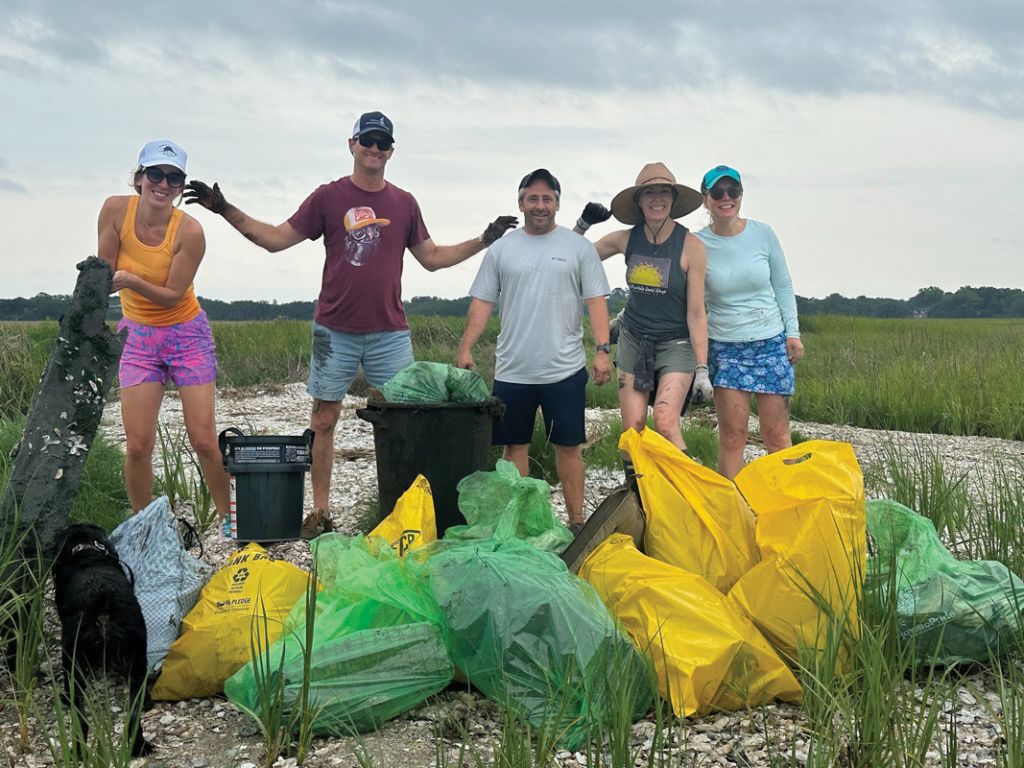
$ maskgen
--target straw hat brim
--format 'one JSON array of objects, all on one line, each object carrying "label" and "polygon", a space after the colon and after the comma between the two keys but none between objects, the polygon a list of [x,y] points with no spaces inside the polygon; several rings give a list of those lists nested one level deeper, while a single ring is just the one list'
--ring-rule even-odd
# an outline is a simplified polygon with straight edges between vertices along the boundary
[{"label": "straw hat brim", "polygon": [[610,207],[613,215],[618,221],[624,224],[635,225],[643,222],[643,215],[634,198],[637,191],[647,186],[672,186],[677,192],[676,199],[670,212],[670,218],[676,219],[686,215],[699,208],[703,202],[703,195],[696,190],[681,184],[668,184],[660,181],[656,181],[649,184],[635,185],[621,191],[613,199]]}]

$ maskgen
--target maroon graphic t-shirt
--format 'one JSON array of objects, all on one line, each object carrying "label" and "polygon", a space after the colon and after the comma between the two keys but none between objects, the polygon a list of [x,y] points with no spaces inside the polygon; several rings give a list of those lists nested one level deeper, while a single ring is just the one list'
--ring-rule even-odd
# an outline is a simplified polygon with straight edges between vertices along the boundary
[{"label": "maroon graphic t-shirt", "polygon": [[322,185],[309,196],[288,220],[292,227],[309,239],[316,240],[323,236],[326,253],[320,293],[314,319],[318,323],[334,330],[353,334],[408,329],[401,298],[401,280],[405,250],[429,238],[418,204],[411,194],[388,182],[382,191],[368,192],[360,189],[347,176]]}]

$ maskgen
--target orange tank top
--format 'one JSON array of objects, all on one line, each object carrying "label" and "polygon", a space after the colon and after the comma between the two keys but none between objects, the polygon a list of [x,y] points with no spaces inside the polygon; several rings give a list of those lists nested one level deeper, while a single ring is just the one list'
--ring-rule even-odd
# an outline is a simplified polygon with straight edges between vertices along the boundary
[{"label": "orange tank top", "polygon": [[[150,246],[141,242],[135,233],[135,222],[139,197],[131,195],[120,233],[120,246],[117,265],[117,269],[125,270],[154,285],[165,286],[173,257],[174,241],[183,216],[183,211],[174,209],[163,242],[157,246]],[[139,323],[155,326],[165,326],[186,322],[195,318],[201,310],[191,283],[181,298],[175,305],[168,307],[157,304],[133,290],[123,289],[119,292],[122,310],[125,317]]]}]

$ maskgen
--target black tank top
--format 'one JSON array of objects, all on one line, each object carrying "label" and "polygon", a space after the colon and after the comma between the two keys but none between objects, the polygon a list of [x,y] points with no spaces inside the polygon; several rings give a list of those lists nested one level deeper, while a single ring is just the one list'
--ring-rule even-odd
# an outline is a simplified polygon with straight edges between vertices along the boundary
[{"label": "black tank top", "polygon": [[660,341],[674,339],[688,338],[687,313],[687,274],[679,267],[687,229],[677,222],[669,238],[658,245],[651,244],[644,235],[644,225],[635,226],[629,236],[625,258],[627,269],[626,276],[629,292],[623,323],[633,336],[646,336]]}]

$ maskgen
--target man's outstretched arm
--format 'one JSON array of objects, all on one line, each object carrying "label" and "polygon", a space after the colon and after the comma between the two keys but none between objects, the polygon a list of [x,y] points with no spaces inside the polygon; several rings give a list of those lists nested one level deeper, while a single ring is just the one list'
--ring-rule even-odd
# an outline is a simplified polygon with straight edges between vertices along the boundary
[{"label": "man's outstretched arm", "polygon": [[198,204],[214,213],[221,215],[238,231],[250,241],[272,253],[287,249],[306,239],[304,235],[299,232],[287,221],[275,226],[255,219],[231,204],[227,202],[217,183],[210,187],[201,181],[193,180],[186,185],[184,199],[186,204]]}]

